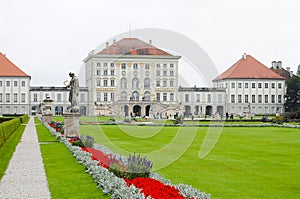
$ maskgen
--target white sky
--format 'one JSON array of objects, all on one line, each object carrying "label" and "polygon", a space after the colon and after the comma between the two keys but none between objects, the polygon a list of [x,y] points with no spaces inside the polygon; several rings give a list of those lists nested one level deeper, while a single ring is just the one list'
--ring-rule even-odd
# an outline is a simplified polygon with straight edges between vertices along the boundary
[{"label": "white sky", "polygon": [[172,30],[188,37],[200,45],[206,52],[212,60],[220,73],[235,63],[241,57],[244,52],[250,54],[269,67],[272,60],[281,60],[284,67],[290,66],[295,73],[300,62],[300,2],[296,0],[254,0],[250,1],[232,0],[191,0],[187,1],[177,0],[153,0],[149,1],[133,0],[37,0],[1,0],[0,7],[0,51],[25,72],[33,77],[30,85],[37,86],[48,85],[63,86],[63,81],[69,78],[67,74],[71,71],[78,73],[83,64],[82,60],[86,57],[89,52],[107,40],[118,34],[128,31],[130,21],[132,29],[151,28],[158,28]]}]

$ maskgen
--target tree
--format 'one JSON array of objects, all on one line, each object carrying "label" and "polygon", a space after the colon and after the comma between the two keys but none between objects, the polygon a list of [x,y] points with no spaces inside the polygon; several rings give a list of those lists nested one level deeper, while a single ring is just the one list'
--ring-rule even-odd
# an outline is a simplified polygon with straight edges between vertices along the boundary
[{"label": "tree", "polygon": [[284,105],[286,113],[287,112],[292,112],[297,113],[295,112],[300,112],[300,77],[295,75],[294,76],[287,80],[286,81],[287,90],[286,93],[285,98],[286,100]]}]

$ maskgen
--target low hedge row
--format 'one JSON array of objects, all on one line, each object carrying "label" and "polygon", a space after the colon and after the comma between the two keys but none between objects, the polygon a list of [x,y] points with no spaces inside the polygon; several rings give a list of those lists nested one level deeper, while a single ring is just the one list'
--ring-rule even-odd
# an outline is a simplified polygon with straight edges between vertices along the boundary
[{"label": "low hedge row", "polygon": [[0,125],[0,148],[4,143],[13,133],[21,124],[21,123],[25,123],[27,122],[29,118],[28,115],[24,115],[10,120],[8,121],[2,122]]}]

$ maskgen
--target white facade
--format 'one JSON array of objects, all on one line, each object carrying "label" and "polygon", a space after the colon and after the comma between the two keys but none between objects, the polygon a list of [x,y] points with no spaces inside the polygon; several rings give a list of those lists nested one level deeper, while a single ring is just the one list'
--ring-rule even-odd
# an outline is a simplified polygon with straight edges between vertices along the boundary
[{"label": "white facade", "polygon": [[171,113],[177,103],[178,75],[178,62],[179,56],[144,55],[107,55],[90,53],[85,60],[86,84],[89,91],[89,100],[95,106],[90,106],[89,113],[96,115],[112,115],[127,116],[131,115],[146,116],[150,116],[150,112],[157,113],[166,112]]},{"label": "white facade", "polygon": [[[223,79],[225,80],[215,81],[214,86],[218,88],[226,88],[226,96],[227,108],[226,112],[231,113],[238,115],[242,115],[248,112],[255,114],[268,114],[283,113],[284,111],[283,104],[284,106],[284,96],[286,91],[285,80],[281,79]],[[248,109],[250,104],[250,110]]]},{"label": "white facade", "polygon": [[29,94],[30,82],[30,78],[29,76],[25,77],[6,77],[0,76],[0,114],[28,114],[30,113],[28,105],[29,103]]}]

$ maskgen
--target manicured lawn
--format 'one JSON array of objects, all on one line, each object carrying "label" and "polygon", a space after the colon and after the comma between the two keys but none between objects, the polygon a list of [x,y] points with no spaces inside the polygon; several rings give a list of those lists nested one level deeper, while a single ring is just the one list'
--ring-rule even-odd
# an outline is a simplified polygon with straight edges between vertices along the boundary
[{"label": "manicured lawn", "polygon": [[5,142],[3,146],[1,147],[0,148],[0,181],[3,176],[4,175],[10,160],[13,155],[14,151],[15,151],[16,147],[21,139],[23,133],[25,128],[25,125],[21,125]]},{"label": "manicured lawn", "polygon": [[221,135],[217,143],[209,155],[202,159],[199,158],[199,151],[207,131],[208,127],[193,128],[195,127],[161,127],[106,125],[82,125],[80,131],[81,134],[94,136],[97,142],[105,145],[111,149],[126,156],[130,153],[136,152],[141,153],[153,161],[156,166],[157,172],[170,179],[175,183],[181,183],[190,184],[202,191],[212,194],[212,198],[300,198],[300,129],[295,129],[268,127],[224,127]]},{"label": "manicured lawn", "polygon": [[51,135],[49,131],[42,125],[36,125],[37,129],[40,146],[49,186],[52,198],[111,198],[105,194],[100,190],[96,188],[97,184],[93,182],[93,178],[87,173],[86,174],[84,166],[79,164],[69,151],[63,144],[58,142],[55,137]]}]

